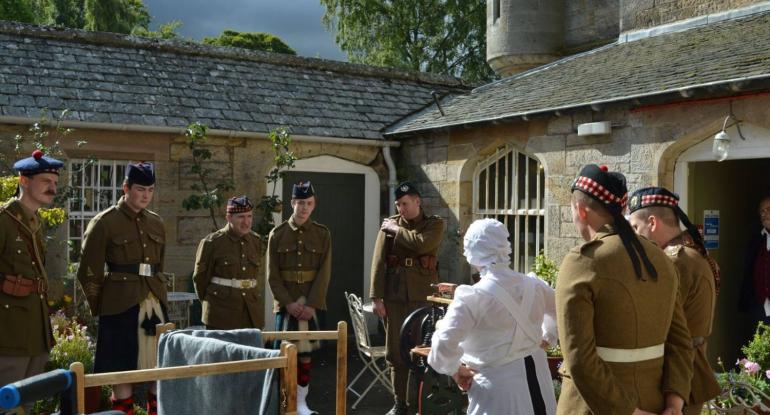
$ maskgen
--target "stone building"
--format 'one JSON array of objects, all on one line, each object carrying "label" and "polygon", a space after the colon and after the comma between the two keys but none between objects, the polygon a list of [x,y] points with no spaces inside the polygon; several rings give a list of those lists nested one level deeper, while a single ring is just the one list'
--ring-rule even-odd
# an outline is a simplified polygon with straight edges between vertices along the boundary
[{"label": "stone building", "polygon": [[[149,160],[156,164],[158,183],[152,208],[164,218],[167,232],[165,269],[177,275],[177,291],[187,291],[198,241],[214,228],[207,211],[186,211],[181,201],[192,193],[191,154],[183,134],[187,125],[198,120],[210,127],[208,145],[214,157],[204,165],[214,170],[214,181],[233,181],[232,195],[246,194],[254,200],[275,190],[267,187],[265,176],[273,166],[274,153],[267,137],[270,130],[280,126],[289,127],[293,138],[292,149],[300,160],[274,192],[286,201],[293,181],[312,179],[319,196],[315,219],[332,229],[335,274],[330,288],[331,322],[348,315],[342,292],[368,293],[368,273],[376,234],[382,216],[388,214],[388,195],[397,178],[390,150],[401,143],[383,139],[382,128],[434,101],[433,91],[437,96],[468,89],[454,78],[315,59],[171,41],[159,41],[112,34],[4,23],[0,23],[0,132],[3,154],[13,157],[14,136],[38,121],[44,108],[52,111],[71,110],[63,125],[76,130],[63,144],[72,173],[61,180],[76,185],[81,195],[70,200],[68,225],[61,227],[57,249],[51,249],[51,262],[66,263],[68,250],[62,241],[68,240],[77,248],[90,217],[118,200],[126,161]],[[97,164],[78,173],[78,167],[89,157],[97,157]],[[224,207],[217,212],[220,227],[224,224]],[[77,147],[74,139],[88,141],[84,147]],[[272,307],[268,289],[266,307]],[[291,214],[287,203],[282,216]]]},{"label": "stone building", "polygon": [[[512,235],[513,263],[518,270],[528,271],[540,250],[558,263],[579,240],[571,222],[569,185],[581,166],[588,163],[604,164],[627,175],[630,189],[659,184],[680,193],[682,207],[696,224],[703,225],[707,215],[713,254],[723,269],[722,289],[719,296],[711,354],[732,362],[749,329],[737,309],[746,245],[751,233],[760,229],[755,207],[761,195],[770,193],[770,3],[751,1],[621,1],[595,0],[566,2],[561,13],[528,8],[518,1],[488,1],[488,26],[490,41],[488,58],[504,72],[531,68],[468,92],[451,95],[388,128],[385,137],[401,141],[399,165],[406,175],[417,177],[434,206],[449,209],[450,231],[457,236],[476,217],[495,217],[507,223]],[[469,274],[456,247],[442,258],[452,279],[464,282]],[[732,140],[727,161],[718,163],[712,153],[713,136],[724,129]],[[518,25],[510,30],[527,39],[546,33],[543,42],[506,41],[501,23]],[[540,27],[550,20],[559,30]]]}]

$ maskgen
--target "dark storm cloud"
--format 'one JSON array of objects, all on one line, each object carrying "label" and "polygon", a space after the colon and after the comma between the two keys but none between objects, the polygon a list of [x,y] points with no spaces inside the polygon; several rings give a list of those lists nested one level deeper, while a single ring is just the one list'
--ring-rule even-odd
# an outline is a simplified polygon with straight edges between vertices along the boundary
[{"label": "dark storm cloud", "polygon": [[156,29],[159,24],[180,19],[184,25],[177,31],[184,37],[200,40],[204,37],[213,37],[218,35],[225,29],[253,32],[268,32],[278,36],[297,51],[297,55],[339,60],[346,60],[346,56],[334,42],[334,36],[326,30],[321,21],[324,9],[318,0],[221,0],[217,1],[205,0],[143,0],[152,15],[151,29]]}]

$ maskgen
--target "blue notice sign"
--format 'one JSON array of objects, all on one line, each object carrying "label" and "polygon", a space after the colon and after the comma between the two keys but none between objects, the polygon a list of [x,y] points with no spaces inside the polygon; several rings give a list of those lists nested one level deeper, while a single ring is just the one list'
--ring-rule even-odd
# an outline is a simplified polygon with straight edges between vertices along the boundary
[{"label": "blue notice sign", "polygon": [[718,210],[704,210],[704,218],[703,235],[706,249],[710,249],[711,250],[719,248],[719,229],[720,219]]}]

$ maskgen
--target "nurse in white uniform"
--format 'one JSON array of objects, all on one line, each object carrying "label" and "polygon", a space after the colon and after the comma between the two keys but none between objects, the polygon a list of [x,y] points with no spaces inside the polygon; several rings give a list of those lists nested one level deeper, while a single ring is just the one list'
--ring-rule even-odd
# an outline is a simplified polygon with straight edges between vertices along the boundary
[{"label": "nurse in white uniform", "polygon": [[433,335],[428,362],[437,372],[452,376],[460,388],[468,391],[469,401],[467,415],[533,414],[551,415],[556,413],[556,402],[544,347],[557,342],[554,290],[533,274],[525,275],[511,270],[509,234],[505,226],[496,220],[482,219],[472,223],[464,237],[464,255],[469,263],[481,272],[481,280],[473,286],[461,285],[455,290],[455,297]]}]

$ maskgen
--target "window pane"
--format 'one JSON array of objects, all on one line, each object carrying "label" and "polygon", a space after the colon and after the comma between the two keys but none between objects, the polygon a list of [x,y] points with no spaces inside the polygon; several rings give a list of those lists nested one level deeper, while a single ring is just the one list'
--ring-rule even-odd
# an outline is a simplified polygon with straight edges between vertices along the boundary
[{"label": "window pane", "polygon": [[539,209],[540,207],[538,199],[538,186],[539,182],[538,177],[539,167],[539,163],[535,160],[531,158],[528,158],[528,165],[529,181],[528,185],[529,193],[529,200],[528,209]]},{"label": "window pane", "polygon": [[479,210],[487,209],[485,203],[487,193],[486,190],[487,171],[484,168],[481,172],[477,181],[478,195],[478,200],[477,205]]},{"label": "window pane", "polygon": [[99,170],[99,186],[108,188],[112,186],[112,165],[102,165]]},{"label": "window pane", "polygon": [[521,153],[518,154],[517,179],[517,194],[518,196],[516,209],[526,209],[526,167],[527,169],[526,162],[527,156]]},{"label": "window pane", "polygon": [[495,182],[497,174],[496,168],[496,164],[489,165],[488,172],[487,194],[488,198],[486,204],[487,209],[495,207],[495,198],[497,193],[495,187]]},{"label": "window pane", "polygon": [[508,171],[506,165],[507,157],[503,157],[498,159],[497,166],[497,170],[498,174],[497,179],[497,194],[496,201],[497,199],[497,204],[496,208],[501,210],[506,208],[505,197],[505,190],[506,182],[508,175]]}]

